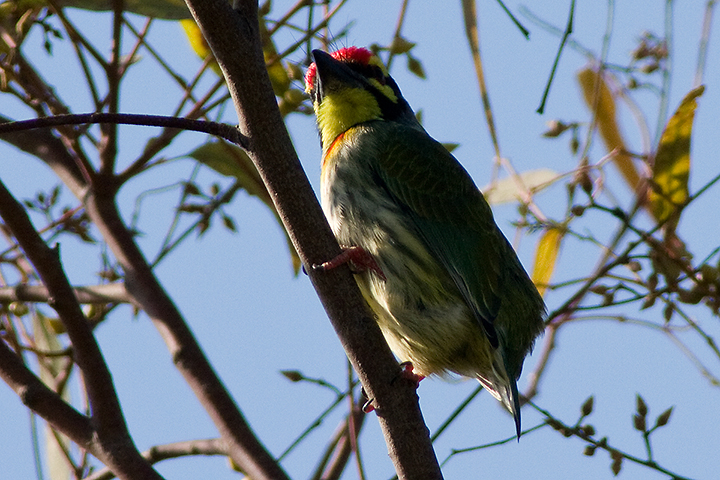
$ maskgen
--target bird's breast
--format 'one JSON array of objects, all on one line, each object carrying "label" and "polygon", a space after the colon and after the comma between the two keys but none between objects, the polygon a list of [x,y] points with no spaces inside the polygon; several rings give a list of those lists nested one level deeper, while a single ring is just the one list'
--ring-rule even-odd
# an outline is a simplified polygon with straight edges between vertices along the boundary
[{"label": "bird's breast", "polygon": [[356,148],[352,132],[347,132],[343,141],[335,146],[326,158],[322,174],[321,197],[324,211],[339,243],[344,246],[359,246],[372,255],[386,277],[385,282],[371,270],[356,275],[359,287],[376,315],[379,324],[393,351],[403,360],[412,361],[417,371],[424,374],[442,373],[448,370],[466,374],[479,364],[489,361],[489,346],[455,284],[445,269],[427,247],[408,211],[393,198],[381,181],[372,157],[372,149],[366,150]]}]

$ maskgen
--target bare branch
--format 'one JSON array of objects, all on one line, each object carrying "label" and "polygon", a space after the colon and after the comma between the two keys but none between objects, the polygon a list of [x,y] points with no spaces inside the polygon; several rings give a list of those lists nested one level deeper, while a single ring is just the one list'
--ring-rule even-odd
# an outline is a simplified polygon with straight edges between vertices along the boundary
[{"label": "bare branch", "polygon": [[22,206],[15,199],[0,181],[0,214],[40,276],[52,299],[49,303],[58,313],[73,345],[75,361],[80,369],[92,412],[92,424],[94,428],[93,443],[97,444],[95,451],[99,453],[99,458],[123,478],[161,478],[140,455],[133,444],[124,419],[109,371],[88,323],[82,312],[60,262],[58,249],[51,249],[47,246],[34,228]]},{"label": "bare branch", "polygon": [[[186,0],[193,16],[200,27],[224,74],[238,114],[240,131],[250,139],[248,154],[256,165],[272,197],[278,212],[305,265],[319,264],[339,254],[340,250],[298,160],[278,109],[266,70],[258,31],[257,2],[250,0],[237,1],[234,13],[225,0]],[[327,272],[310,271],[309,275],[352,364],[369,396],[373,399],[381,426],[384,431],[389,453],[401,478],[419,478],[430,479],[442,477],[419,407],[414,385],[404,381],[393,381],[400,370],[347,267]]]},{"label": "bare branch", "polygon": [[86,183],[86,179],[70,153],[61,140],[48,129],[32,131],[26,129],[12,130],[5,130],[13,121],[0,115],[0,139],[7,142],[24,151],[39,158],[52,168],[58,178],[70,188],[77,197],[81,199]]},{"label": "bare branch", "polygon": [[8,346],[4,341],[0,341],[0,376],[16,393],[24,404],[39,415],[55,428],[72,439],[75,443],[88,450],[97,456],[101,456],[93,444],[93,429],[88,418],[63,401],[61,397],[49,388],[27,368],[18,356]]},{"label": "bare branch", "polygon": [[60,126],[65,125],[94,124],[120,124],[165,127],[201,132],[221,137],[242,147],[247,149],[247,140],[235,127],[220,123],[165,116],[153,115],[110,113],[91,113],[87,114],[71,114],[54,116],[14,122],[0,123],[0,134],[25,130]]},{"label": "bare branch", "polygon": [[[128,293],[123,283],[113,283],[89,286],[73,287],[74,294],[80,304],[128,303],[132,303],[132,298]],[[9,287],[0,287],[0,303],[21,302],[50,303],[52,299],[46,286],[42,285],[18,285]]]},{"label": "bare branch", "polygon": [[[203,439],[180,442],[154,446],[142,453],[143,456],[149,463],[154,464],[167,459],[177,458],[187,456],[199,456],[197,455],[212,456],[218,455],[227,456],[227,449],[224,441],[218,437],[214,439]],[[116,477],[111,470],[106,468],[98,471],[86,477],[82,480],[110,480]]]}]

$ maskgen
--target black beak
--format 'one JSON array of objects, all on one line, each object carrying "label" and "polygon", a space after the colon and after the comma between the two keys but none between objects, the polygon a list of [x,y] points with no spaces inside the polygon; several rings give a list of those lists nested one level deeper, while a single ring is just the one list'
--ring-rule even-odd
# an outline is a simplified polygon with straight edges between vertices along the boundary
[{"label": "black beak", "polygon": [[327,93],[335,90],[339,90],[342,86],[355,85],[353,86],[363,87],[362,82],[358,79],[358,75],[341,62],[336,60],[329,54],[323,51],[317,49],[312,51],[312,55],[317,69],[317,73],[315,85],[315,101],[320,102]]}]

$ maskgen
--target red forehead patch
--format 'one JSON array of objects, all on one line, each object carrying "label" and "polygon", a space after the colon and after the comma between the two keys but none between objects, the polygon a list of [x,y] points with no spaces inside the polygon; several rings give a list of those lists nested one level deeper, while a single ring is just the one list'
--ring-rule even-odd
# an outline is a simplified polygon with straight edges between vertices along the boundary
[{"label": "red forehead patch", "polygon": [[[352,62],[356,62],[366,66],[373,54],[369,49],[353,46],[351,47],[343,48],[332,53],[331,56],[335,59],[339,61],[348,63]],[[317,71],[315,63],[312,63],[307,70],[305,77],[306,88],[311,88],[314,84]]]}]

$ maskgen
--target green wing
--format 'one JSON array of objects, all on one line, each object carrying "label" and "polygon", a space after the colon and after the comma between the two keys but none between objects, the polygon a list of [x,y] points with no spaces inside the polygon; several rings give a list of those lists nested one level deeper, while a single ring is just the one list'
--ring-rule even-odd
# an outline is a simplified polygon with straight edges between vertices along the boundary
[{"label": "green wing", "polygon": [[494,222],[491,209],[467,172],[445,148],[420,129],[387,123],[382,127],[388,136],[377,159],[378,173],[390,193],[414,220],[428,247],[445,267],[485,331],[492,345],[497,348],[498,340],[493,323],[500,309],[503,272],[502,261],[506,241]]}]

